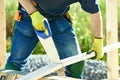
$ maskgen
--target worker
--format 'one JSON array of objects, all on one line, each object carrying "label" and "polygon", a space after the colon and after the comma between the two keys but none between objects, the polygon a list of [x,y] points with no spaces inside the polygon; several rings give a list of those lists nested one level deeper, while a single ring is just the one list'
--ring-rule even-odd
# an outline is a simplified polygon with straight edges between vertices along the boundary
[{"label": "worker", "polygon": [[[100,12],[99,7],[97,3],[97,0],[18,0],[19,4],[20,2],[19,6],[18,10],[19,10],[18,16],[19,16],[17,20],[15,20],[15,26],[13,39],[12,44],[11,53],[9,57],[5,66],[5,69],[19,70],[23,69],[25,65],[28,60],[28,58],[34,49],[36,45],[38,42],[39,41],[34,29],[39,29],[37,30],[43,31],[47,39],[48,34],[48,30],[46,28],[46,24],[43,22],[45,22],[50,26],[52,33],[52,37],[58,52],[60,59],[64,59],[69,57],[77,55],[82,53],[75,33],[73,29],[70,17],[68,17],[69,13],[68,12],[70,8],[69,6],[74,3],[77,2],[79,2],[81,6],[82,9],[90,14],[92,21],[93,25],[94,41],[92,47],[90,51],[95,51],[96,53],[95,59],[99,59],[103,57],[102,50],[103,41],[102,37],[102,21]],[[67,66],[65,72],[66,76],[77,78],[79,78],[80,80],[83,71],[84,65],[84,61],[83,61]],[[79,15],[82,14],[81,12]]]}]

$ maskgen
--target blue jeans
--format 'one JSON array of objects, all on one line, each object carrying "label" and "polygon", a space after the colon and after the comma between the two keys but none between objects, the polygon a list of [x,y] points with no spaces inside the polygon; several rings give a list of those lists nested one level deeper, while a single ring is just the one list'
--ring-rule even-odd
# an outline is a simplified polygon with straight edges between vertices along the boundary
[{"label": "blue jeans", "polygon": [[[39,40],[38,39],[34,31],[34,28],[33,28],[31,20],[27,13],[23,12],[22,15],[22,20],[20,21],[16,21],[15,24],[14,34],[12,43],[11,54],[9,57],[7,62],[9,63],[13,63],[15,65],[19,68],[21,69],[24,68],[25,63],[26,63],[29,56],[32,52]],[[55,20],[49,22],[50,24],[50,25],[52,32],[53,35],[52,36],[53,39],[59,55],[61,60],[62,59],[66,58],[79,54],[81,54],[80,48],[78,43],[77,38],[73,29],[70,22],[64,17],[60,17],[56,19],[53,19]],[[69,70],[66,70],[66,75],[68,76],[72,76],[71,73],[69,75],[70,69],[70,68],[71,65],[66,68]],[[83,69],[83,65],[79,65],[82,66]],[[78,68],[77,69],[80,67],[78,66],[77,66]]]}]

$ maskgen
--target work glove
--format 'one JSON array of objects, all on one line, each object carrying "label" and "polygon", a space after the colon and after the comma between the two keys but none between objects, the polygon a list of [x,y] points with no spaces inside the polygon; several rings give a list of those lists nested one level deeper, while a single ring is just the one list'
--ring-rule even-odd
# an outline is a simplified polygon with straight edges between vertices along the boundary
[{"label": "work glove", "polygon": [[44,17],[38,12],[40,11],[35,11],[35,12],[30,15],[30,16],[32,20],[32,25],[34,26],[35,30],[42,31],[47,35],[49,35],[48,30],[46,28],[45,21],[48,25],[49,24],[46,18],[45,20]]},{"label": "work glove", "polygon": [[97,59],[98,60],[102,58],[103,56],[103,39],[101,38],[94,38],[94,42],[91,48],[90,52],[91,52],[95,51],[96,55],[97,56],[93,57],[93,59]]}]

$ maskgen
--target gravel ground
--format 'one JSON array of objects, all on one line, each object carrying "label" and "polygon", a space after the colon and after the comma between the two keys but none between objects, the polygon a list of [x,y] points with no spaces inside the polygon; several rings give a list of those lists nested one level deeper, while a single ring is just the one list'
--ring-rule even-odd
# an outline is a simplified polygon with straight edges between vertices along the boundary
[{"label": "gravel ground", "polygon": [[[97,80],[106,79],[107,77],[107,64],[105,62],[93,60],[85,60],[85,66],[83,74],[83,79],[92,80]],[[48,60],[47,55],[36,55],[38,56],[34,55],[36,56],[31,55],[29,59],[27,64],[26,65],[26,69],[25,67],[24,71],[31,72],[35,70],[48,64],[49,64],[49,58]]]}]

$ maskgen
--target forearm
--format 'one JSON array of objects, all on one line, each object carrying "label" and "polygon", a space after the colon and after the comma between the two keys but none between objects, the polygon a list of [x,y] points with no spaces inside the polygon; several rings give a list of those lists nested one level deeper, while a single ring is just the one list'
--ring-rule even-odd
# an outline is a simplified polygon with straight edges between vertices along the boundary
[{"label": "forearm", "polygon": [[102,22],[102,18],[100,12],[98,12],[94,14],[91,14],[91,18],[93,26],[94,37],[101,38],[103,37],[103,33],[102,29],[103,27]]},{"label": "forearm", "polygon": [[20,1],[20,3],[29,14],[31,14],[36,11],[36,9],[34,5],[31,0],[18,0],[19,3]]}]

